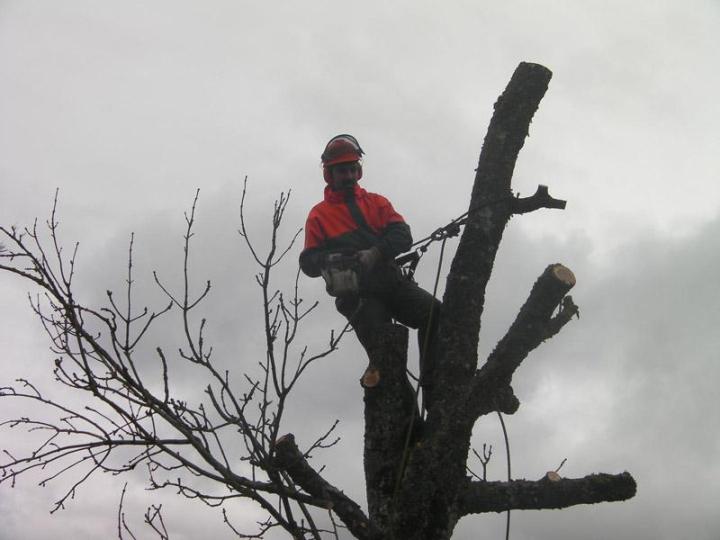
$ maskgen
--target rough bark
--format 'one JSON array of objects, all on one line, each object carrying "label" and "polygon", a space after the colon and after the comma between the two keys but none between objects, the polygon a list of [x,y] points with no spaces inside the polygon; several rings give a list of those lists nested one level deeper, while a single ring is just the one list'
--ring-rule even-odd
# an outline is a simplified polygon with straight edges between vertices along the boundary
[{"label": "rough bark", "polygon": [[[575,285],[575,277],[569,269],[559,263],[548,266],[535,283],[526,302],[521,308],[515,320],[508,331],[489,356],[486,363],[475,375],[473,393],[470,402],[476,417],[497,409],[504,390],[510,383],[513,374],[529,353],[544,341],[557,333],[578,311],[571,298],[565,294]],[[552,315],[559,306],[556,316]]]},{"label": "rough bark", "polygon": [[503,231],[513,210],[513,198],[510,186],[516,159],[527,135],[530,122],[547,88],[551,75],[550,71],[540,65],[521,63],[498,101],[481,151],[469,207],[468,219],[449,273],[444,299],[443,317],[440,323],[438,338],[440,353],[436,359],[437,381],[423,439],[411,452],[399,499],[404,512],[395,522],[394,532],[397,538],[448,539],[462,514],[457,504],[458,487],[463,482],[473,423],[476,418],[467,409],[477,365],[477,349],[485,292]]},{"label": "rough bark", "polygon": [[508,510],[524,510],[557,509],[569,507],[574,505],[627,500],[636,494],[636,483],[629,473],[625,472],[617,475],[595,474],[577,479],[559,479],[554,481],[546,477],[539,481],[515,480],[508,482],[469,482],[461,496],[461,505],[463,513],[502,512]]},{"label": "rough bark", "polygon": [[497,250],[513,207],[511,180],[517,158],[528,132],[530,123],[548,86],[552,73],[544,67],[536,64],[520,63],[504,92],[497,101],[480,156],[470,201],[468,219],[449,273],[444,298],[444,314],[440,326],[441,348],[448,352],[442,360],[441,385],[448,389],[466,381],[472,376],[477,364],[477,348],[486,287],[492,271]]},{"label": "rough bark", "polygon": [[306,492],[316,498],[327,501],[326,507],[333,510],[337,514],[354,537],[363,540],[380,540],[384,537],[380,530],[369,520],[358,504],[353,501],[340,490],[327,482],[311,467],[297,446],[293,434],[288,434],[276,440],[275,449],[275,458],[278,468],[287,472],[295,483]]},{"label": "rough bark", "polygon": [[370,518],[384,531],[389,525],[393,508],[393,500],[403,465],[404,457],[411,442],[411,436],[420,426],[415,393],[406,376],[408,329],[398,325],[389,325],[383,331],[375,335],[367,349],[371,363],[363,378],[365,409],[365,424],[364,463],[367,495]]}]

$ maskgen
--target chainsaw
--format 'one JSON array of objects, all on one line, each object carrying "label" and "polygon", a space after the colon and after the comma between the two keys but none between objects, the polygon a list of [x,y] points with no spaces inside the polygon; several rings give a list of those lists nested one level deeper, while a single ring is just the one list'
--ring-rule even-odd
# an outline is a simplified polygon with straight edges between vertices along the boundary
[{"label": "chainsaw", "polygon": [[324,267],[321,271],[321,275],[325,281],[327,293],[333,297],[337,297],[357,295],[359,291],[359,277],[361,266],[355,254],[338,252],[327,255]]}]

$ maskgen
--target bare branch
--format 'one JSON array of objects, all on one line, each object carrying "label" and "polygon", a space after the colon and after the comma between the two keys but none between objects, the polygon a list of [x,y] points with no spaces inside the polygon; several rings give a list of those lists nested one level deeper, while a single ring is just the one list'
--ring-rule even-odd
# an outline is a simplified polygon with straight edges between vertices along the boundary
[{"label": "bare branch", "polygon": [[538,481],[518,480],[507,482],[468,482],[464,491],[461,495],[461,511],[465,514],[491,512],[502,512],[507,510],[546,509],[566,508],[574,505],[627,500],[636,494],[636,485],[631,475],[626,472],[618,475],[596,474],[577,479],[563,479],[551,480],[547,478]]},{"label": "bare branch", "polygon": [[[576,306],[564,296],[575,284],[575,278],[570,270],[558,263],[547,267],[534,285],[527,300],[520,310],[518,315],[505,336],[501,339],[483,367],[478,371],[475,377],[474,401],[477,415],[484,414],[498,408],[498,393],[509,385],[514,372],[531,351],[562,328],[577,311]],[[551,316],[560,304],[560,311],[555,317]]]},{"label": "bare branch", "polygon": [[567,201],[555,199],[549,195],[548,187],[544,185],[538,185],[536,192],[532,196],[524,198],[513,198],[511,210],[513,214],[521,214],[531,212],[541,208],[560,209],[565,209]]},{"label": "bare branch", "polygon": [[287,472],[301,488],[315,497],[327,500],[327,507],[336,513],[354,536],[359,539],[379,539],[383,537],[379,530],[370,522],[357,504],[346,496],[343,492],[331,485],[311,468],[296,445],[292,434],[287,434],[279,439],[276,443],[276,464]]}]

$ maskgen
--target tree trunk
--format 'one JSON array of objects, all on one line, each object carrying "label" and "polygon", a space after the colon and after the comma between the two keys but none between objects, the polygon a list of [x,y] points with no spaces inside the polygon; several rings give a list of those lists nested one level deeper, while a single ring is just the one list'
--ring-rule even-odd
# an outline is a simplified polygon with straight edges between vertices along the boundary
[{"label": "tree trunk", "polygon": [[284,460],[296,468],[287,469],[297,484],[314,497],[323,498],[329,493],[346,517],[340,516],[357,537],[402,540],[442,540],[451,538],[456,524],[465,515],[514,509],[562,508],[574,505],[627,499],[635,495],[635,482],[630,474],[597,474],[578,479],[563,479],[555,472],[538,481],[516,480],[505,482],[476,481],[467,477],[466,468],[473,426],[480,416],[497,411],[512,415],[520,404],[511,387],[513,374],[532,350],[561,330],[579,310],[567,293],[576,284],[572,271],[560,264],[549,265],[537,280],[511,328],[479,370],[477,350],[485,292],[505,226],[513,214],[521,214],[543,208],[564,208],[565,202],[551,198],[545,185],[529,198],[513,197],[511,181],[515,163],[528,133],[530,122],[549,84],[551,73],[541,65],[520,63],[496,105],[480,156],[465,227],[450,269],[436,341],[438,345],[433,367],[433,398],[424,421],[418,416],[417,399],[406,373],[408,329],[387,324],[364,344],[371,363],[360,381],[365,390],[365,441],[364,452],[369,518],[306,470],[297,456]]},{"label": "tree trunk", "polygon": [[574,480],[502,483],[469,482],[466,471],[472,429],[479,416],[498,410],[512,414],[520,405],[510,386],[512,375],[530,351],[560,330],[578,310],[567,293],[576,281],[571,271],[560,264],[552,265],[541,275],[507,336],[500,342],[482,370],[478,370],[477,347],[485,293],[503,231],[512,214],[520,214],[542,208],[563,208],[566,203],[551,198],[546,187],[540,186],[536,194],[523,200],[513,197],[511,180],[517,156],[528,133],[529,125],[550,80],[551,72],[540,65],[521,63],[497,103],[481,153],[469,207],[467,223],[449,273],[438,334],[439,352],[435,361],[433,400],[424,423],[417,418],[414,398],[405,373],[407,333],[393,326],[379,334],[367,350],[374,375],[379,375],[379,383],[365,386],[365,463],[370,517],[389,538],[421,540],[449,539],[460,517],[472,512],[528,507],[534,499],[541,508],[624,498],[634,495],[634,482],[628,474]]}]

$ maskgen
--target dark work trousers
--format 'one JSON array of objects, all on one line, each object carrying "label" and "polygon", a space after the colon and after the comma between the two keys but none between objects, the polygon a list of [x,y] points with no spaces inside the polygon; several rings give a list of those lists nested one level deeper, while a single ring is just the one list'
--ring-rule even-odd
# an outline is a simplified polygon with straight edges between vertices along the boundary
[{"label": "dark work trousers", "polygon": [[397,279],[386,280],[381,287],[368,287],[369,291],[363,292],[362,288],[359,296],[336,298],[337,310],[349,320],[361,343],[365,346],[370,336],[382,325],[390,322],[394,319],[406,326],[418,330],[418,339],[420,354],[421,385],[426,386],[432,381],[433,361],[437,330],[442,307],[442,303],[411,280],[401,276],[398,271]]}]

